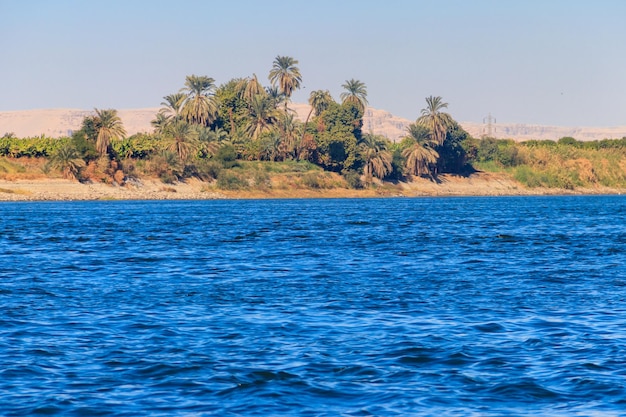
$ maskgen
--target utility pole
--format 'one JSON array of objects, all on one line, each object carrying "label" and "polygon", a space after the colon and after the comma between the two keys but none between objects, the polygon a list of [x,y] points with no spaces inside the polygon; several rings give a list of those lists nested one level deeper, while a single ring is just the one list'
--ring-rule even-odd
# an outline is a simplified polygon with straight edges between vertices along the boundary
[{"label": "utility pole", "polygon": [[483,124],[486,124],[486,127],[483,128],[483,138],[486,137],[494,137],[493,135],[496,131],[495,127],[496,119],[490,113],[484,118],[483,119]]}]

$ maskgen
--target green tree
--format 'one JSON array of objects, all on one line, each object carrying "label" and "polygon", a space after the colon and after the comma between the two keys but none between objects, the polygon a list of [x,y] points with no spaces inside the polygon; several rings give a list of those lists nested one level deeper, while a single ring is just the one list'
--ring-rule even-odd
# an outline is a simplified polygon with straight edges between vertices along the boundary
[{"label": "green tree", "polygon": [[151,120],[151,124],[155,133],[158,134],[162,134],[165,130],[166,126],[170,124],[171,122],[171,117],[161,112],[159,112],[155,115],[155,119]]},{"label": "green tree", "polygon": [[275,108],[277,108],[284,104],[284,112],[287,113],[289,109],[287,107],[287,98],[283,92],[279,88],[275,86],[270,86],[265,89],[265,92]]},{"label": "green tree", "polygon": [[287,56],[277,56],[273,62],[273,66],[269,74],[269,79],[273,86],[277,86],[286,97],[285,106],[285,111],[287,108],[287,103],[295,90],[300,88],[302,80],[299,68],[297,67],[298,61],[291,57]]},{"label": "green tree", "polygon": [[253,98],[257,95],[265,95],[265,90],[261,84],[258,79],[255,73],[253,76],[249,78],[242,79],[238,85],[238,89],[242,98],[249,104],[252,102]]},{"label": "green tree", "polygon": [[123,124],[117,113],[117,110],[112,109],[100,110],[95,108],[96,116],[94,120],[97,133],[96,140],[96,149],[102,157],[108,153],[110,146],[111,140],[123,138],[126,134]]},{"label": "green tree", "polygon": [[182,118],[182,113],[184,104],[187,97],[183,92],[179,92],[164,97],[164,101],[160,104],[163,106],[158,112],[162,114],[169,118],[173,118],[174,120],[178,120]]},{"label": "green tree", "polygon": [[408,134],[402,142],[403,149],[402,154],[406,161],[406,167],[409,174],[419,176],[429,174],[432,178],[439,155],[435,149],[437,142],[432,136],[429,130],[421,125],[414,123],[407,128]]},{"label": "green tree", "polygon": [[279,113],[272,103],[266,95],[256,95],[250,104],[248,119],[245,129],[248,136],[253,140],[257,140],[262,133],[270,130],[275,124],[279,117]]},{"label": "green tree", "polygon": [[330,103],[334,102],[333,98],[328,90],[315,90],[310,93],[308,101],[311,107],[309,112],[305,121],[305,125],[308,124],[311,115],[315,112],[315,116],[318,116],[329,107]]},{"label": "green tree", "polygon": [[431,96],[426,97],[427,107],[421,110],[421,116],[417,119],[416,123],[429,129],[433,138],[438,145],[442,145],[446,137],[446,133],[453,123],[453,118],[447,113],[441,111],[446,108],[447,108],[448,104],[443,102],[440,96],[435,97]]},{"label": "green tree", "polygon": [[446,133],[446,137],[443,144],[435,146],[435,148],[439,155],[437,163],[437,173],[450,173],[461,174],[472,170],[468,163],[468,159],[465,142],[470,138],[469,134],[458,124],[453,119]]},{"label": "green tree", "polygon": [[50,165],[54,168],[62,171],[64,179],[76,179],[81,169],[86,165],[85,161],[81,158],[78,150],[70,143],[65,142],[51,155],[50,161]]},{"label": "green tree", "polygon": [[191,154],[195,153],[198,148],[198,130],[184,120],[178,120],[167,126],[163,135],[166,150],[177,155],[181,162],[185,162]]},{"label": "green tree", "polygon": [[305,135],[307,132],[307,126],[311,115],[314,113],[317,118],[326,110],[327,110],[331,103],[336,103],[328,90],[313,90],[310,94],[308,102],[311,107],[309,112],[307,115],[302,131],[302,135],[300,139],[300,145],[305,144]]},{"label": "green tree", "polygon": [[391,153],[387,150],[387,140],[383,137],[378,136],[371,134],[364,134],[359,144],[359,153],[364,163],[363,170],[364,175],[368,178],[375,177],[382,179],[393,171],[392,162],[393,158]]},{"label": "green tree", "polygon": [[216,154],[221,145],[228,140],[228,133],[219,127],[212,129],[205,127],[197,126],[198,138],[198,145],[199,155],[202,159]]},{"label": "green tree", "polygon": [[93,139],[89,139],[86,133],[81,129],[72,133],[71,142],[74,147],[75,147],[82,159],[83,159],[87,162],[98,158],[99,154],[96,149],[95,143],[95,139],[97,132],[92,134]]},{"label": "green tree", "polygon": [[346,81],[346,83],[341,86],[347,91],[342,92],[340,96],[343,103],[351,103],[357,107],[363,113],[368,103],[367,100],[367,91],[366,87],[364,83],[358,80],[351,79]]},{"label": "green tree", "polygon": [[297,156],[298,143],[298,139],[300,136],[300,130],[303,130],[300,122],[295,118],[294,114],[282,112],[277,122],[282,133],[279,156],[283,159],[290,159]]},{"label": "green tree", "polygon": [[248,113],[248,105],[243,97],[242,90],[245,86],[246,79],[232,79],[226,83],[221,85],[217,88],[214,96],[216,101],[218,112],[218,116],[216,120],[212,125],[213,129],[221,128],[227,130],[231,138],[235,137],[237,131],[242,129]]},{"label": "green tree", "polygon": [[335,103],[331,103],[326,111],[319,116],[318,125],[318,130],[315,134],[316,154],[318,158],[318,162],[326,169],[337,171],[352,170],[356,168],[357,162],[357,144],[361,137],[361,124],[362,112],[356,107],[350,103],[339,104]]},{"label": "green tree", "polygon": [[186,93],[187,97],[182,108],[182,116],[190,123],[199,124],[207,126],[214,121],[217,115],[217,107],[215,102],[213,93],[215,88],[214,79],[206,76],[200,76],[192,75],[186,77],[185,86],[180,92]]},{"label": "green tree", "polygon": [[85,136],[86,140],[91,141],[95,145],[97,138],[98,132],[97,125],[98,119],[97,115],[88,115],[83,118],[79,132],[82,132]]}]

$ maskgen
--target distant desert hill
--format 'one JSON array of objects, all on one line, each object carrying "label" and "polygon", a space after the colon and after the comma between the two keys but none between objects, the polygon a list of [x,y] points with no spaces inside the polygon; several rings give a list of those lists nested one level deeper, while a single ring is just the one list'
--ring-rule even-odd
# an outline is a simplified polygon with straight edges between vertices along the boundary
[{"label": "distant desert hill", "polygon": [[[18,137],[28,137],[44,135],[51,137],[57,137],[66,136],[74,130],[78,130],[84,117],[93,113],[94,111],[74,109],[46,109],[42,110],[12,111],[0,112],[0,136],[6,133],[12,132]],[[568,127],[516,124],[495,124],[494,136],[498,138],[507,138],[520,141],[533,139],[542,140],[548,139],[557,140],[562,137],[569,136],[581,140],[595,140],[626,137],[626,126],[601,128],[589,127]],[[386,136],[393,141],[397,141],[405,136],[407,127],[412,121],[398,117],[386,111],[367,107],[364,117],[363,131]],[[152,132],[151,122],[159,108],[144,108],[142,109],[123,109],[118,112],[129,135],[141,132]],[[468,122],[460,122],[461,126],[474,137],[481,137],[486,131],[484,124]],[[308,104],[298,103],[293,103],[289,106],[296,111],[299,119],[305,121],[310,109]]]}]

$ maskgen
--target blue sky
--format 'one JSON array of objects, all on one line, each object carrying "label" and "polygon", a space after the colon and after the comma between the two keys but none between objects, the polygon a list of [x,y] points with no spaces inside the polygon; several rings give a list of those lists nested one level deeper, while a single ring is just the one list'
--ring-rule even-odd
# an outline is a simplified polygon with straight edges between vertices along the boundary
[{"label": "blue sky", "polygon": [[367,84],[369,105],[409,119],[416,119],[428,95],[441,95],[449,105],[449,111],[456,120],[479,122],[490,112],[501,122],[575,126],[626,126],[626,0],[506,0],[404,0],[290,0],[171,1],[111,0],[0,0],[0,57],[0,111],[51,108],[124,108],[159,107],[163,96],[178,91],[188,74],[213,76],[217,84],[255,73],[264,83],[276,55],[289,55],[299,60],[304,88],[293,96],[294,101],[305,102],[313,89],[328,89],[338,100],[342,83],[353,77]]}]

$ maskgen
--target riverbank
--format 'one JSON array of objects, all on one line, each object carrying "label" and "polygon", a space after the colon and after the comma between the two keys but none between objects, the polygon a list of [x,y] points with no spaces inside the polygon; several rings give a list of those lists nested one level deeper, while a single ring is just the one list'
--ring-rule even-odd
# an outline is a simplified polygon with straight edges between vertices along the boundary
[{"label": "riverbank", "polygon": [[619,194],[626,193],[626,189],[600,187],[569,190],[552,188],[528,188],[502,174],[480,172],[467,177],[448,175],[441,175],[436,182],[421,178],[410,182],[394,184],[390,183],[380,183],[364,189],[331,188],[327,189],[306,188],[270,187],[261,189],[229,190],[219,190],[212,184],[193,179],[173,184],[165,184],[156,179],[144,179],[130,182],[124,186],[111,185],[102,183],[89,183],[85,184],[70,180],[52,178],[34,179],[0,180],[0,201],[79,201],[102,200],[183,200],[236,199],[293,198],[360,198],[438,196],[481,196],[552,195]]}]

